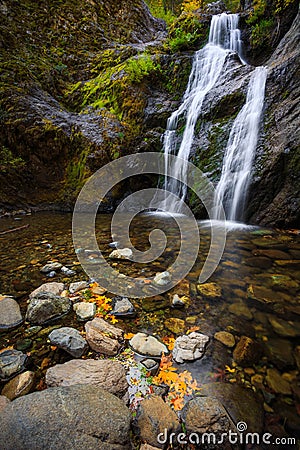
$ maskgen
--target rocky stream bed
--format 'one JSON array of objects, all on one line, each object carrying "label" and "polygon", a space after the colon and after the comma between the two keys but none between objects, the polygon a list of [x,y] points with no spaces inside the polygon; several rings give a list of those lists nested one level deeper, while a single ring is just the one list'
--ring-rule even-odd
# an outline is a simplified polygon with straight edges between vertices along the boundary
[{"label": "rocky stream bed", "polygon": [[[142,299],[116,296],[86,276],[76,258],[71,239],[71,215],[41,213],[4,218],[0,224],[2,232],[21,226],[29,225],[17,231],[0,235],[1,272],[0,323],[0,406],[1,410],[0,435],[3,449],[40,448],[109,449],[167,447],[168,442],[157,442],[158,433],[177,436],[182,431],[187,435],[236,431],[238,422],[246,422],[248,432],[269,433],[286,444],[275,448],[296,448],[296,444],[288,444],[288,438],[298,438],[300,429],[299,408],[300,331],[299,320],[300,239],[296,230],[282,231],[248,227],[228,232],[224,255],[215,273],[205,284],[198,284],[197,278],[209,246],[209,230],[200,223],[201,243],[199,257],[191,273],[175,287],[161,295]],[[178,231],[172,219],[142,215],[132,223],[132,242],[139,249],[147,249],[149,232],[156,227],[164,229],[169,237],[165,254],[156,261],[143,266],[126,259],[110,258],[111,263],[122,273],[146,279],[156,274],[156,283],[168,283],[166,272],[178,249]],[[97,235],[100,249],[106,257],[112,254],[109,215],[99,215],[97,221]],[[201,448],[244,448],[242,443],[210,444],[206,442]],[[194,442],[182,444],[174,438],[175,448],[194,448]],[[91,253],[89,259],[97,264],[97,254]],[[268,448],[261,443],[246,448]]]}]

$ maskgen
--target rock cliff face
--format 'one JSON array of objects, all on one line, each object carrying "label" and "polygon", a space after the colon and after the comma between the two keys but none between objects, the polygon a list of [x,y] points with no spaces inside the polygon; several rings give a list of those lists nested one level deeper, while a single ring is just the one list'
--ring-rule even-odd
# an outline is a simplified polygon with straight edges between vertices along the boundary
[{"label": "rock cliff face", "polygon": [[[1,96],[0,101],[0,209],[35,208],[71,209],[79,189],[90,174],[109,161],[129,153],[161,150],[161,139],[168,117],[178,106],[186,86],[191,66],[193,51],[205,43],[211,14],[220,10],[196,14],[194,18],[182,17],[177,25],[193,35],[193,27],[197,27],[199,40],[174,51],[165,45],[166,27],[163,21],[153,18],[144,2],[140,0],[105,2],[101,0],[74,2],[70,0],[40,1],[26,0],[20,4],[11,0],[0,1]],[[282,38],[277,48],[269,59],[270,47],[264,55],[252,52],[246,24],[241,19],[248,60],[255,65],[263,63],[269,67],[264,118],[249,195],[247,220],[253,223],[281,226],[295,226],[299,212],[299,176],[298,130],[297,126],[299,86],[299,69],[297,63],[297,45],[299,49],[299,18],[290,26],[296,11],[292,10],[278,36],[289,30]],[[192,159],[215,183],[219,179],[223,154],[233,120],[244,103],[252,66],[242,66],[236,57],[229,55],[227,63],[232,68],[226,78],[220,79],[213,93],[206,97],[203,107],[203,115],[196,127],[196,135],[192,150]],[[110,195],[104,209],[111,210],[121,196],[138,186],[145,187],[155,181],[146,178],[117,187]],[[194,211],[201,217],[204,213],[200,203],[191,194],[189,200]],[[172,29],[169,37],[176,36],[176,30]],[[218,2],[218,8],[225,6]]]},{"label": "rock cliff face", "polygon": [[258,149],[252,185],[250,189],[248,215],[252,222],[266,225],[287,226],[299,226],[300,196],[300,179],[299,124],[300,108],[299,104],[300,86],[299,59],[300,37],[300,14],[298,13],[291,28],[283,38],[267,64],[269,71],[266,94],[265,117],[263,135]]}]

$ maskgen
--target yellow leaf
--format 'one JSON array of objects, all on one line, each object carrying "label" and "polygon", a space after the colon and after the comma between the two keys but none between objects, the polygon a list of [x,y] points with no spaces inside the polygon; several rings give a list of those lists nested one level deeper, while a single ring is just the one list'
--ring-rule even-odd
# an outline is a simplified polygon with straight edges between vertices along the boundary
[{"label": "yellow leaf", "polygon": [[226,365],[225,366],[225,370],[230,373],[235,373],[236,369],[234,368],[230,368],[230,366]]},{"label": "yellow leaf", "polygon": [[195,326],[191,327],[191,328],[187,330],[186,334],[188,334],[192,332],[198,331],[200,328],[199,326]]},{"label": "yellow leaf", "polygon": [[126,333],[125,332],[124,337],[125,340],[129,340],[136,334],[131,333]]}]

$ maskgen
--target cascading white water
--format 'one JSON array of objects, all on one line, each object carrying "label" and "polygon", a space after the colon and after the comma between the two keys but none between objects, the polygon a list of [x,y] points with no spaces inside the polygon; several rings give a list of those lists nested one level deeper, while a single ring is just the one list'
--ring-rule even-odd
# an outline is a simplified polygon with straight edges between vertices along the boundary
[{"label": "cascading white water", "polygon": [[258,139],[259,127],[262,112],[264,103],[264,97],[267,74],[267,69],[264,67],[257,67],[252,74],[249,83],[246,102],[234,121],[230,134],[224,156],[221,177],[216,189],[215,202],[215,218],[220,220],[220,208],[223,204],[227,219],[233,221],[242,220],[249,181],[251,176],[251,170]]},{"label": "cascading white water", "polygon": [[[178,109],[169,118],[163,140],[165,160],[166,174],[168,169],[169,160],[168,155],[177,153],[180,160],[169,169],[170,177],[165,176],[165,188],[166,196],[161,208],[170,212],[180,212],[180,203],[174,200],[175,196],[184,201],[186,194],[186,185],[178,181],[179,174],[186,178],[187,165],[184,163],[188,160],[194,136],[195,127],[202,108],[203,101],[208,92],[212,89],[220,76],[225,63],[226,57],[229,51],[237,52],[242,60],[242,45],[240,33],[238,26],[238,15],[234,14],[227,14],[223,13],[212,17],[208,44],[202,49],[196,52],[194,58],[192,68],[187,87],[182,103]],[[178,152],[178,125],[181,118],[185,118],[185,127]],[[168,197],[168,191],[175,195]]]}]

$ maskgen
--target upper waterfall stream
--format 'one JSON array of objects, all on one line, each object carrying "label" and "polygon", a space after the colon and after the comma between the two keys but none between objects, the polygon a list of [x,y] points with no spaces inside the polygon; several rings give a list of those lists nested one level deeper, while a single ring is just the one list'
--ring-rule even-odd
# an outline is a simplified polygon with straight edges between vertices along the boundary
[{"label": "upper waterfall stream", "polygon": [[[164,201],[160,205],[161,209],[173,213],[182,213],[180,201],[185,199],[187,192],[186,184],[178,179],[187,180],[187,164],[194,138],[196,124],[202,111],[203,102],[207,94],[214,88],[224,69],[226,58],[229,52],[236,52],[239,56],[242,64],[246,64],[243,59],[241,35],[238,25],[239,15],[223,13],[213,16],[207,45],[195,53],[187,87],[181,105],[168,119],[167,128],[163,137],[163,144],[166,172],[164,185],[165,191]],[[250,80],[246,103],[234,122],[224,156],[222,173],[215,198],[214,219],[220,219],[220,210],[222,202],[229,219],[236,220],[242,216],[238,212],[243,209],[241,205],[245,199],[252,164],[257,142],[260,120],[263,107],[265,83],[267,72],[265,68],[257,68],[253,73]],[[175,163],[171,164],[169,154],[175,154],[178,158]],[[184,127],[182,138],[180,138],[180,131]]]}]

